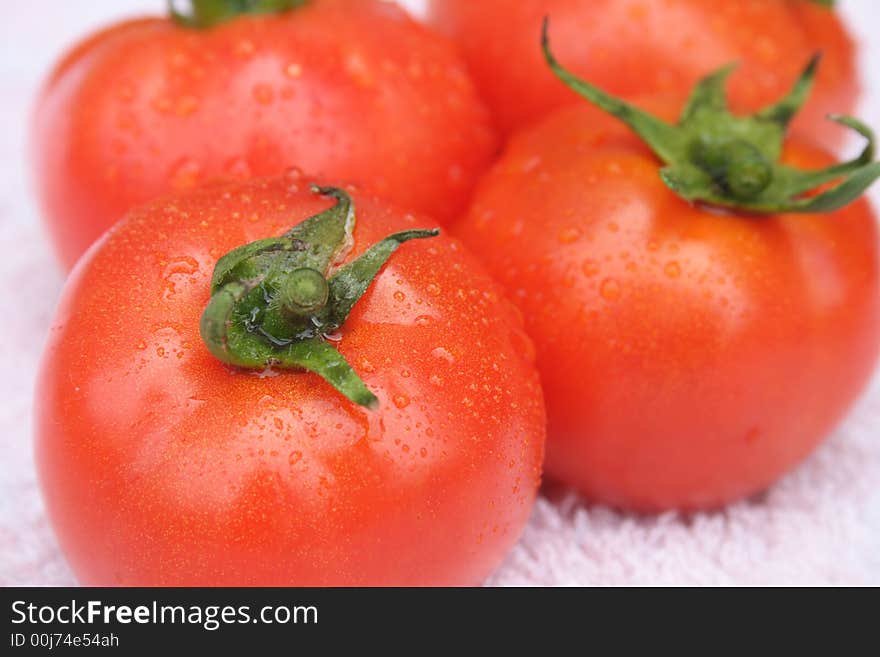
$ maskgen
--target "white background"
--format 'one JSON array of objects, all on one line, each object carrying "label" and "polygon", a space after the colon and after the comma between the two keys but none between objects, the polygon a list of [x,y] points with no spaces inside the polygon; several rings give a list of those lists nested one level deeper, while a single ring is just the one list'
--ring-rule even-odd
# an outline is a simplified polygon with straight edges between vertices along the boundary
[{"label": "white background", "polygon": [[[636,518],[586,506],[573,495],[562,493],[540,500],[525,536],[491,583],[504,584],[595,584],[880,583],[880,382],[876,382],[846,423],[812,459],[774,488],[761,503],[740,504],[720,513],[699,515],[683,521],[673,513],[657,518]],[[67,584],[74,583],[47,525],[34,478],[31,456],[31,399],[36,363],[63,279],[46,247],[30,188],[25,149],[30,108],[39,83],[66,46],[100,25],[135,14],[163,12],[163,0],[6,0],[0,32],[0,296],[3,312],[0,321],[0,584]],[[861,42],[867,94],[861,116],[880,129],[880,3],[875,0],[840,0],[841,8]],[[404,3],[417,11],[421,0],[409,0]]]}]

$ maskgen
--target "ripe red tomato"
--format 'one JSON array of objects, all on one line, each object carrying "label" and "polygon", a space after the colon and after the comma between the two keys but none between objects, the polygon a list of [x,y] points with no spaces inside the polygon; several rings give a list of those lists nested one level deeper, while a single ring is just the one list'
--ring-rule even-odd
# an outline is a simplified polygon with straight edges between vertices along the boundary
[{"label": "ripe red tomato", "polygon": [[546,15],[552,19],[555,51],[574,73],[615,94],[630,98],[661,92],[685,96],[700,77],[734,60],[742,65],[731,80],[731,99],[734,110],[753,111],[782,97],[812,54],[822,50],[824,57],[813,98],[793,128],[835,147],[846,133],[824,119],[827,113],[848,113],[854,109],[859,90],[854,44],[836,12],[811,0],[739,0],[730,3],[711,0],[496,0],[428,0],[432,22],[458,39],[478,84],[506,133],[542,118],[552,110],[573,101],[572,93],[559,84],[546,67],[538,46],[541,21]]},{"label": "ripe red tomato", "polygon": [[[480,249],[483,261],[519,306],[536,346],[548,410],[547,473],[573,485],[598,502],[641,511],[715,507],[762,490],[809,454],[837,423],[865,383],[877,357],[880,326],[880,268],[876,219],[865,199],[829,214],[753,216],[709,209],[683,201],[660,180],[658,159],[623,124],[584,103],[561,110],[517,138],[480,186],[473,207],[456,232],[466,244]],[[802,142],[790,139],[784,161],[809,170],[825,166],[830,158]]]},{"label": "ripe red tomato", "polygon": [[[255,373],[232,369],[213,357],[199,337],[199,317],[208,302],[212,269],[220,256],[235,247],[278,234],[329,205],[292,178],[217,186],[169,198],[135,210],[82,259],[67,283],[42,365],[37,394],[37,462],[51,520],[73,569],[84,585],[475,585],[497,566],[526,523],[539,480],[545,429],[543,404],[531,346],[515,310],[460,243],[447,237],[406,244],[392,257],[335,338],[337,347],[380,400],[379,411],[369,411],[348,401],[315,374],[293,371]],[[392,231],[423,226],[427,223],[358,193],[354,256]]]},{"label": "ripe red tomato", "polygon": [[41,203],[58,255],[68,268],[103,231],[133,206],[216,177],[243,177],[279,174],[294,165],[317,176],[359,183],[405,207],[432,215],[442,222],[460,215],[468,202],[473,183],[495,154],[496,142],[489,116],[452,45],[414,22],[401,9],[377,0],[313,0],[303,6],[279,15],[240,17],[207,29],[185,28],[168,19],[135,20],[116,25],[88,39],[67,56],[51,76],[38,103],[33,137],[35,173]]}]

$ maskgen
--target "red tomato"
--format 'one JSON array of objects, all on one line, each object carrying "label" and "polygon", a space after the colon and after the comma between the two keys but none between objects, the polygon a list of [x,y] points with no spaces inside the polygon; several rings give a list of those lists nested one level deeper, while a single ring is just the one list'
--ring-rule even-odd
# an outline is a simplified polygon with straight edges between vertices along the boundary
[{"label": "red tomato", "polygon": [[473,180],[487,167],[497,147],[490,120],[460,60],[447,41],[428,32],[394,6],[374,0],[317,0],[281,15],[241,17],[205,30],[180,27],[168,18],[127,21],[94,36],[71,52],[53,73],[39,101],[34,128],[34,162],[40,199],[56,250],[68,268],[95,239],[132,206],[215,177],[243,177],[278,174],[295,165],[318,176],[361,183],[379,195],[443,221],[458,216],[468,202]]},{"label": "red tomato", "polygon": [[[543,453],[545,417],[532,348],[515,310],[458,241],[444,237],[403,245],[357,305],[338,336],[337,346],[381,402],[374,413],[348,401],[314,373],[288,371],[270,375],[231,369],[212,356],[199,337],[199,318],[208,301],[212,269],[221,254],[259,238],[275,236],[329,205],[290,178],[223,186],[169,198],[134,211],[81,260],[66,286],[42,366],[37,394],[37,463],[50,515],[62,547],[83,585],[475,585],[491,573],[520,534],[535,496]],[[431,225],[358,194],[354,254],[396,230]]]},{"label": "red tomato", "polygon": [[[748,216],[687,204],[661,182],[657,158],[623,124],[584,103],[564,109],[518,137],[479,188],[474,205],[457,230],[464,242],[480,250],[484,262],[520,307],[535,345],[549,412],[547,473],[575,486],[595,501],[640,511],[715,507],[762,490],[810,453],[842,417],[867,380],[877,357],[880,326],[880,271],[877,223],[867,201],[861,200],[831,214]],[[784,160],[807,170],[829,164],[829,157],[800,141],[790,140]]]},{"label": "red tomato", "polygon": [[854,44],[835,11],[810,0],[738,0],[730,3],[713,0],[580,0],[428,0],[433,23],[458,38],[476,79],[504,131],[510,132],[540,118],[576,98],[549,73],[538,44],[542,18],[551,17],[555,51],[574,73],[615,94],[630,98],[660,92],[685,96],[699,78],[734,60],[742,64],[731,80],[731,98],[734,110],[753,111],[782,97],[813,53],[822,50],[824,57],[813,98],[793,128],[835,147],[846,133],[824,119],[826,114],[852,112],[859,92]]}]

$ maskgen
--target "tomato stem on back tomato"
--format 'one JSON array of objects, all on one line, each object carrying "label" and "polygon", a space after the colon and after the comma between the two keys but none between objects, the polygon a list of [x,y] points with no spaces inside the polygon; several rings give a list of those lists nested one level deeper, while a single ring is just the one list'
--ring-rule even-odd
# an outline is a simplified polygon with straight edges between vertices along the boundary
[{"label": "tomato stem on back tomato", "polygon": [[193,28],[209,28],[213,26],[233,19],[245,14],[259,14],[282,13],[306,4],[309,0],[187,0],[189,10],[185,12],[177,9],[178,2],[174,0],[168,0],[169,13],[176,22],[183,26]]},{"label": "tomato stem on back tomato", "polygon": [[280,237],[260,240],[235,249],[221,258],[215,267],[211,287],[212,297],[201,319],[201,335],[212,354],[222,361],[234,366],[251,369],[273,367],[305,369],[318,374],[352,402],[374,410],[379,402],[345,359],[326,339],[343,325],[355,304],[364,294],[382,267],[401,244],[409,240],[436,237],[440,230],[410,230],[396,233],[375,244],[357,259],[330,275],[331,271],[343,261],[351,249],[355,218],[353,200],[344,190],[328,187],[312,187],[313,192],[338,200],[333,207],[300,223]]},{"label": "tomato stem on back tomato", "polygon": [[[725,85],[735,66],[728,65],[705,77],[695,88],[677,124],[673,125],[575,76],[560,65],[551,51],[548,32],[549,20],[545,18],[542,34],[542,45],[546,61],[556,76],[571,89],[598,107],[623,121],[641,138],[666,165],[660,172],[663,182],[684,200],[763,214],[782,212],[816,213],[834,211],[856,200],[880,175],[880,162],[874,162],[874,134],[868,126],[853,117],[832,115],[827,118],[860,133],[868,142],[860,155],[853,160],[820,170],[803,171],[779,162],[788,126],[809,97],[821,57],[815,55],[786,97],[750,116],[736,116],[729,111]],[[821,193],[813,193],[816,189],[834,181],[840,182]]]}]

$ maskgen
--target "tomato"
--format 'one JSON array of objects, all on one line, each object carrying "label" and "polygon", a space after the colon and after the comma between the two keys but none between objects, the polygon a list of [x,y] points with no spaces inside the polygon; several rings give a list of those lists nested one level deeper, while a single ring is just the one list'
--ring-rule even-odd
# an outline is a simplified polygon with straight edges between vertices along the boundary
[{"label": "tomato", "polygon": [[458,39],[479,85],[503,129],[508,133],[535,121],[572,100],[572,94],[556,82],[546,68],[538,46],[541,20],[548,15],[553,23],[555,48],[575,73],[615,94],[630,98],[656,93],[685,95],[700,77],[734,60],[742,65],[731,81],[733,108],[750,112],[782,96],[813,52],[822,51],[824,59],[813,98],[794,128],[829,146],[838,145],[844,133],[825,120],[825,114],[853,111],[859,90],[854,43],[836,12],[811,0],[738,0],[732,3],[709,0],[506,0],[428,0],[432,22]]},{"label": "tomato", "polygon": [[496,141],[490,118],[452,44],[415,23],[401,9],[377,0],[313,0],[286,13],[237,17],[206,29],[189,28],[163,18],[133,20],[111,27],[80,44],[57,66],[38,101],[33,130],[34,169],[41,205],[59,258],[68,269],[91,243],[130,208],[162,194],[185,190],[217,177],[238,178],[279,174],[294,165],[317,176],[359,183],[404,207],[432,215],[442,222],[459,215],[468,201],[473,182],[495,155]]},{"label": "tomato", "polygon": [[[591,106],[580,104],[563,109],[513,139],[503,157],[479,187],[472,209],[457,227],[457,236],[474,248],[521,309],[535,344],[548,410],[547,474],[575,486],[592,500],[636,511],[713,508],[758,492],[806,457],[839,421],[865,383],[877,358],[880,326],[880,269],[876,218],[865,199],[828,214],[752,214],[714,209],[684,201],[660,180],[658,159],[627,127]],[[829,164],[829,157],[808,143],[791,138],[785,147],[784,162],[808,170]],[[664,99],[654,99],[655,112],[672,119],[679,110]]]},{"label": "tomato", "polygon": [[[294,173],[285,178],[219,185],[162,200],[133,211],[82,258],[66,285],[42,365],[37,393],[36,456],[48,511],[63,549],[81,583],[96,585],[473,585],[481,582],[499,563],[524,526],[539,483],[546,420],[532,349],[515,309],[458,241],[444,236],[401,246],[331,340],[380,402],[376,411],[351,403],[318,375],[304,371],[250,371],[230,367],[214,357],[200,338],[200,316],[211,296],[211,272],[219,257],[234,248],[277,235],[329,205]],[[391,231],[431,226],[366,194],[354,193],[357,220],[351,259]]]}]

